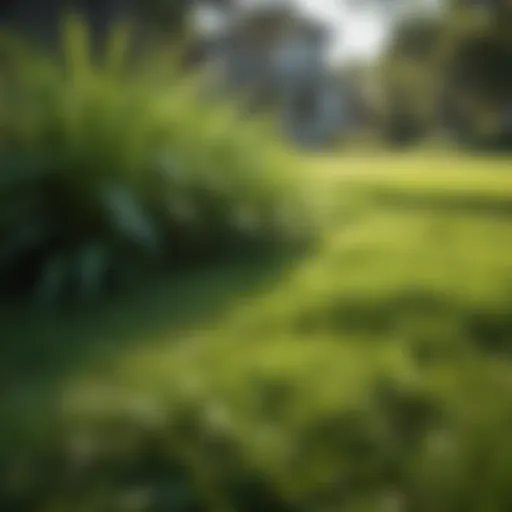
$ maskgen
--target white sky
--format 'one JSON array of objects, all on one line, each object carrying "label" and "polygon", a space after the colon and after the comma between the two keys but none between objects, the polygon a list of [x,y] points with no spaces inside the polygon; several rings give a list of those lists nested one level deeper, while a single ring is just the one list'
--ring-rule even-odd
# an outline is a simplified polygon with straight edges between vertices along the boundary
[{"label": "white sky", "polygon": [[343,60],[353,58],[371,58],[378,54],[385,41],[387,33],[385,19],[375,11],[369,8],[354,8],[339,0],[297,0],[306,11],[323,20],[332,27],[335,35],[332,51],[332,58]]}]

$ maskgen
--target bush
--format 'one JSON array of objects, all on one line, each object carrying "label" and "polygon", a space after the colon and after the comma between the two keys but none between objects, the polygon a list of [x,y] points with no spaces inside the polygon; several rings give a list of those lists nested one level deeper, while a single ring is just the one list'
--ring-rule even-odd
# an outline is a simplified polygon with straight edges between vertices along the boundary
[{"label": "bush", "polygon": [[197,102],[198,77],[181,77],[175,56],[154,55],[136,69],[127,70],[123,63],[129,39],[129,30],[120,26],[112,35],[101,66],[90,64],[86,28],[77,20],[70,20],[65,27],[64,64],[43,56],[34,55],[18,44],[4,46],[0,120],[1,139],[0,210],[0,273],[2,289],[8,293],[31,291],[46,301],[68,296],[95,296],[145,268],[160,265],[175,266],[195,258],[211,259],[213,255],[249,241],[282,240],[303,224],[297,216],[300,194],[298,174],[285,150],[257,125],[242,125],[236,119],[235,108]]}]

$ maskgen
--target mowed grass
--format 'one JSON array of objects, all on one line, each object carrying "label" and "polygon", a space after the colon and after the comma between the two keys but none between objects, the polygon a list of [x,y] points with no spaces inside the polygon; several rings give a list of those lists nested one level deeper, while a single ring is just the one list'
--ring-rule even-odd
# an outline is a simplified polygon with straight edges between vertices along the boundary
[{"label": "mowed grass", "polygon": [[[409,154],[312,158],[312,191],[337,204],[318,246],[305,253],[213,266],[194,274],[167,278],[135,296],[102,307],[102,312],[56,314],[40,313],[5,320],[1,369],[7,391],[2,407],[4,437],[2,441],[11,496],[36,493],[38,506],[72,511],[132,510],[122,503],[142,489],[149,496],[147,510],[362,511],[506,511],[512,508],[512,443],[509,436],[512,414],[512,162],[455,155]],[[90,466],[96,477],[82,469],[80,486],[70,488],[64,462]],[[59,459],[51,485],[45,485],[47,457]],[[179,488],[165,501],[161,487]],[[159,455],[147,463],[148,445]]]}]

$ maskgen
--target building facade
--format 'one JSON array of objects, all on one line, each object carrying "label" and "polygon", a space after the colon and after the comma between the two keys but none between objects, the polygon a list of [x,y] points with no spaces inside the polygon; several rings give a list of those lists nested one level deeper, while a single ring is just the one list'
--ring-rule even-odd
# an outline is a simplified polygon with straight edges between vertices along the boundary
[{"label": "building facade", "polygon": [[203,63],[211,65],[219,77],[220,88],[224,93],[240,91],[249,99],[250,108],[259,109],[276,108],[286,134],[303,147],[317,148],[332,144],[340,130],[347,110],[339,82],[333,76],[327,64],[326,57],[330,34],[324,26],[304,17],[288,4],[271,3],[267,6],[257,6],[245,9],[232,7],[224,10],[223,22],[218,24],[219,28],[203,35],[204,52]]}]

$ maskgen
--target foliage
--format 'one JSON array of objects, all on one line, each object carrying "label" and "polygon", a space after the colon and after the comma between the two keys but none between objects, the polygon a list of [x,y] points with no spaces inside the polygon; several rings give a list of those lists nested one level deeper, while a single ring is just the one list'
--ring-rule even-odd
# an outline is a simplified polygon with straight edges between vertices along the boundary
[{"label": "foliage", "polygon": [[138,0],[137,5],[139,15],[156,30],[160,30],[171,34],[175,40],[183,35],[187,28],[187,11],[191,4],[188,0]]},{"label": "foliage", "polygon": [[[9,442],[1,442],[6,477],[3,509],[83,511],[217,511],[322,512],[346,509],[358,512],[385,510],[499,512],[511,509],[512,445],[509,432],[511,409],[510,236],[512,184],[507,161],[423,153],[410,155],[310,160],[312,174],[340,198],[358,204],[349,219],[343,207],[336,226],[331,226],[317,249],[257,293],[236,295],[225,310],[211,318],[196,316],[188,329],[156,328],[153,315],[136,333],[129,327],[121,334],[122,345],[111,345],[119,327],[106,329],[107,315],[83,336],[88,317],[47,316],[35,324],[3,321],[5,331],[19,356],[0,357],[6,368],[28,360],[26,347],[39,347],[54,364],[66,366],[67,372],[49,375],[34,353],[34,368],[3,401],[1,424],[4,434],[10,424]],[[188,283],[165,288],[159,308],[163,317],[176,310],[174,296],[186,311],[187,296],[198,302],[219,303],[220,289],[235,277],[216,268]],[[140,296],[134,304],[111,316],[110,321],[130,325],[134,310],[146,308]],[[99,348],[96,357],[84,357],[94,344]],[[22,372],[11,369],[14,383]]]},{"label": "foliage", "polygon": [[[512,41],[503,21],[507,13],[497,14],[504,6],[481,6],[452,2],[441,15],[429,18],[415,17],[405,19],[396,29],[384,61],[384,88],[391,98],[398,97],[400,101],[388,103],[389,127],[404,125],[407,133],[415,134],[442,128],[448,128],[460,133],[467,143],[474,144],[505,142],[507,126],[502,120],[511,103],[510,92],[512,85],[510,72],[512,59]],[[428,116],[418,113],[428,104]]]},{"label": "foliage", "polygon": [[212,105],[198,101],[197,85],[201,83],[200,77],[183,78],[175,68],[176,56],[158,55],[147,59],[141,68],[125,72],[123,58],[130,32],[122,26],[113,35],[102,65],[92,65],[89,60],[86,29],[77,21],[71,21],[65,33],[65,65],[46,57],[34,56],[15,44],[5,46],[0,117],[1,145],[0,270],[3,290],[29,289],[46,300],[83,294],[98,295],[104,288],[131,278],[142,268],[180,265],[190,259],[211,259],[212,255],[252,240],[285,239],[287,233],[305,228],[297,206],[302,200],[299,167],[294,167],[293,158],[257,124],[241,126],[234,106]]}]

